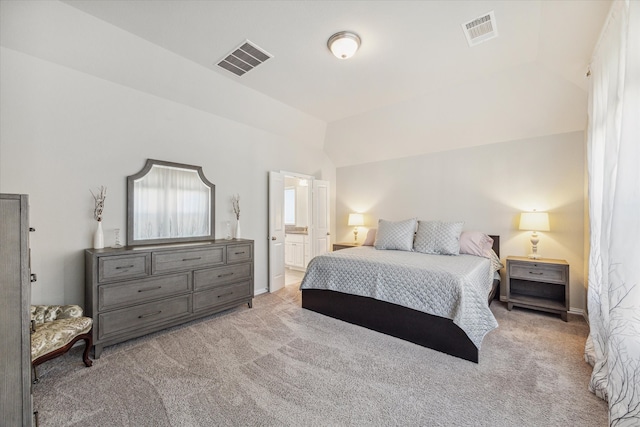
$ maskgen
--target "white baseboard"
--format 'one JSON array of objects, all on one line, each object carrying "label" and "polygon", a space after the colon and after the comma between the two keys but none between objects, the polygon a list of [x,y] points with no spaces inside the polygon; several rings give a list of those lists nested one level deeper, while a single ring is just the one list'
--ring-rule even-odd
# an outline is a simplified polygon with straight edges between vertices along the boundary
[{"label": "white baseboard", "polygon": [[263,289],[254,290],[254,297],[268,292],[268,289],[266,288],[261,288]]},{"label": "white baseboard", "polygon": [[580,309],[572,307],[570,307],[569,313],[582,316],[587,323],[588,325],[589,323],[588,314],[585,309]]},{"label": "white baseboard", "polygon": [[578,315],[585,316],[585,312],[583,309],[579,309],[574,307],[570,307],[568,313]]}]

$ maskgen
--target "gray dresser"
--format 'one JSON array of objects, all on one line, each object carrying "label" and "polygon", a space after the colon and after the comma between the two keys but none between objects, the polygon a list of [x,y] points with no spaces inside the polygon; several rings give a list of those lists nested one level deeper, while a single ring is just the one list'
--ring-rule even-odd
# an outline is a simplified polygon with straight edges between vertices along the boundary
[{"label": "gray dresser", "polygon": [[8,426],[31,426],[33,417],[31,395],[30,316],[30,271],[28,237],[29,230],[28,217],[28,195],[0,194],[0,372],[0,424]]},{"label": "gray dresser", "polygon": [[93,338],[95,358],[99,358],[104,347],[231,308],[244,303],[251,307],[254,293],[254,244],[252,240],[234,239],[199,242],[192,245],[161,245],[152,247],[89,249],[85,251],[86,272],[85,313],[94,319]]}]

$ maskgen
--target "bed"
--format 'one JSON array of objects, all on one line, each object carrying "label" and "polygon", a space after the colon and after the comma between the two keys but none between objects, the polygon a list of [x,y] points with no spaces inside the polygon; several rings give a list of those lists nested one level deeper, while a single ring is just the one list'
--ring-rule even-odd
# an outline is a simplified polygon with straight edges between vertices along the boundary
[{"label": "bed", "polygon": [[[478,363],[480,346],[483,336],[498,325],[488,307],[499,292],[500,275],[490,267],[490,277],[486,277],[486,283],[474,298],[465,297],[468,305],[473,307],[486,320],[476,321],[466,308],[456,309],[453,317],[434,314],[437,310],[412,307],[414,300],[426,298],[422,295],[416,296],[410,291],[409,302],[400,304],[387,301],[394,299],[379,290],[346,290],[340,287],[343,283],[358,281],[359,273],[349,273],[347,266],[359,260],[370,263],[367,272],[377,272],[368,281],[381,283],[412,274],[404,271],[411,271],[415,263],[411,260],[419,256],[444,259],[453,266],[454,259],[470,265],[476,276],[481,274],[475,265],[486,265],[486,258],[469,255],[452,256],[417,254],[410,251],[401,254],[397,251],[379,251],[373,248],[358,247],[330,253],[313,259],[301,284],[302,298],[302,307],[309,310],[389,335],[460,358]],[[499,258],[500,236],[490,236],[493,240],[492,248]],[[379,266],[391,259],[399,264]],[[394,269],[388,276],[382,277],[389,268]],[[446,268],[437,265],[432,268],[438,271]],[[456,271],[449,275],[457,278],[460,274]],[[437,295],[441,299],[450,299],[447,295]],[[478,331],[474,321],[482,324]],[[457,299],[460,291],[452,290]],[[373,260],[369,260],[368,254],[374,255]],[[436,287],[438,294],[443,292]],[[376,256],[383,258],[376,261]]]}]

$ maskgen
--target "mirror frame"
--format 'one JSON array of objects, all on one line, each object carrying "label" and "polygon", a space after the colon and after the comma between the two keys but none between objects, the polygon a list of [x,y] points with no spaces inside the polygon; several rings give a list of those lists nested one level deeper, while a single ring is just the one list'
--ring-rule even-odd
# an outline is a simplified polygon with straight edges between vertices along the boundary
[{"label": "mirror frame", "polygon": [[[203,174],[202,167],[172,162],[151,159],[147,159],[145,165],[141,171],[133,175],[127,176],[127,245],[131,246],[157,244],[176,243],[195,242],[215,239],[215,185],[208,180]],[[202,236],[175,237],[152,239],[134,239],[134,214],[136,207],[134,204],[135,197],[134,192],[134,182],[146,176],[151,170],[154,165],[196,171],[203,184],[210,188],[211,193],[210,208],[210,234]]]}]

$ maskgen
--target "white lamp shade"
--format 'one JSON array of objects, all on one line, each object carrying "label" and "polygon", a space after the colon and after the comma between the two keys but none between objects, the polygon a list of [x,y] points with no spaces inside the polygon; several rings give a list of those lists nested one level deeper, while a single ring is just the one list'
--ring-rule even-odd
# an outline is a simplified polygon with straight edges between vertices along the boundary
[{"label": "white lamp shade", "polygon": [[339,59],[348,59],[354,55],[360,46],[360,38],[356,34],[344,31],[335,34],[330,37],[327,44],[332,53]]},{"label": "white lamp shade", "polygon": [[348,222],[348,226],[362,226],[364,225],[364,221],[363,214],[357,213],[352,213],[350,214],[349,215]]},{"label": "white lamp shade", "polygon": [[549,218],[548,213],[544,212],[522,212],[520,218],[519,230],[538,231],[550,231],[549,222]]}]

